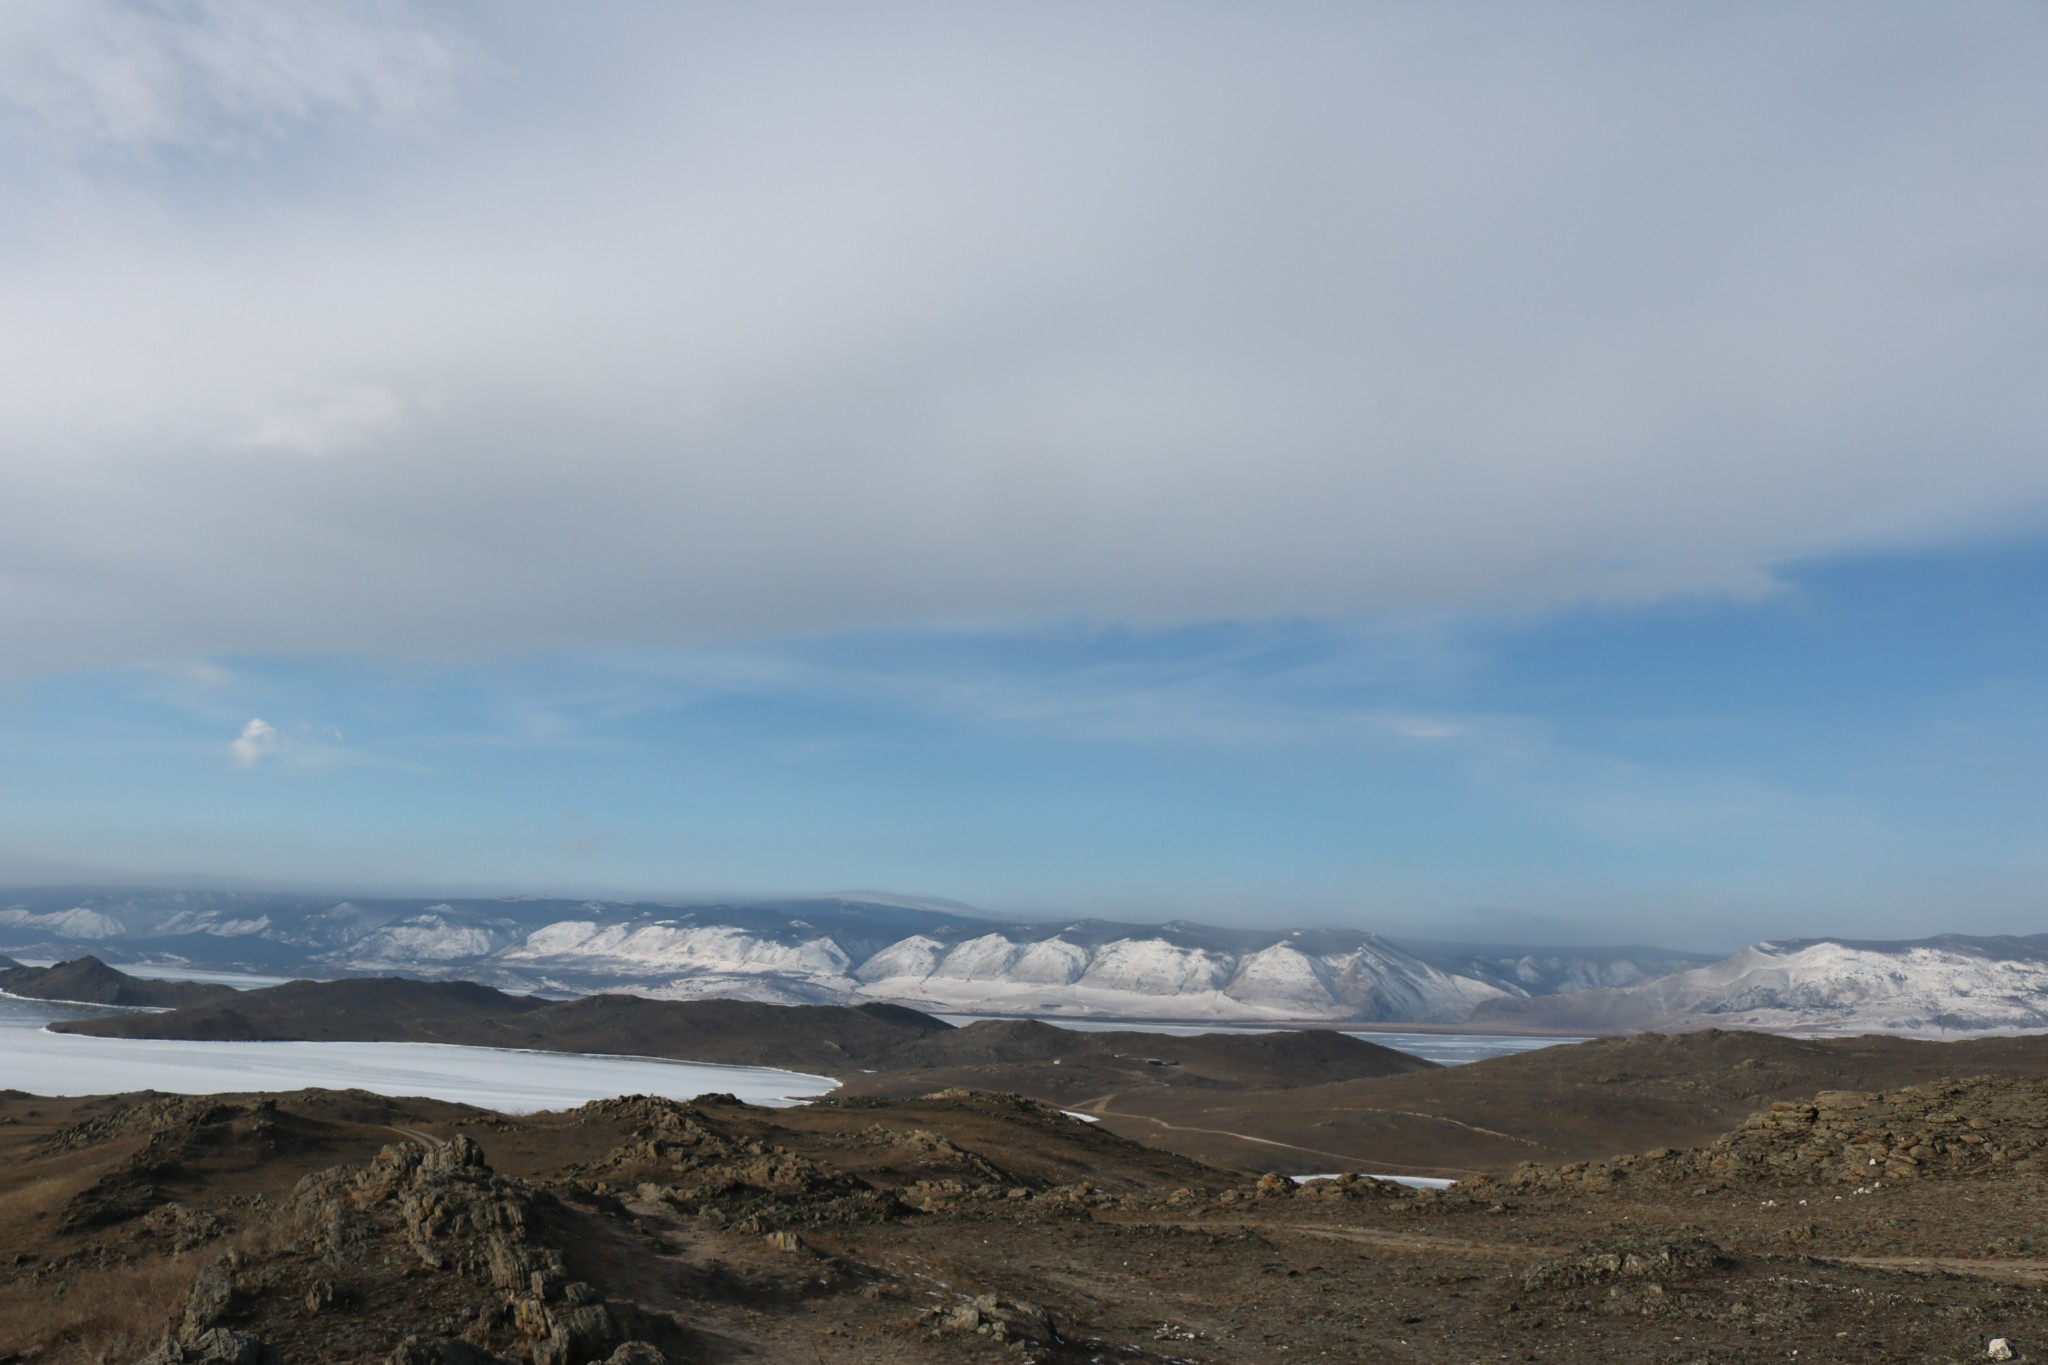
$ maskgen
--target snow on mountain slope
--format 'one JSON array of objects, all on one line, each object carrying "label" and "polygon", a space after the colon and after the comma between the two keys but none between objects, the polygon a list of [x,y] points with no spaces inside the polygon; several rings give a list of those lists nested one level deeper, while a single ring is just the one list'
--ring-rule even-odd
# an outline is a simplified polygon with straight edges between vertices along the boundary
[{"label": "snow on mountain slope", "polygon": [[530,964],[542,970],[606,971],[638,977],[664,973],[776,974],[850,987],[852,963],[846,952],[829,937],[817,937],[791,944],[728,925],[689,925],[673,921],[603,925],[590,921],[565,921],[540,928],[519,944],[496,955],[504,965]]},{"label": "snow on mountain slope", "polygon": [[1456,1021],[1476,1002],[1504,994],[1498,988],[1438,971],[1388,946],[1354,934],[1351,951],[1317,952],[1288,939],[1242,950],[1185,941],[1187,933],[1116,938],[1088,946],[1071,940],[1079,925],[1048,938],[1020,943],[1015,931],[983,935],[946,951],[932,938],[904,941],[876,955],[858,969],[861,995],[954,1011],[1229,1020],[1366,1020]]},{"label": "snow on mountain slope", "polygon": [[1328,967],[1284,943],[1259,950],[1240,959],[1224,993],[1231,998],[1249,1004],[1285,1004],[1293,1011],[1310,1017],[1328,1014],[1342,1003],[1333,988]]},{"label": "snow on mountain slope", "polygon": [[921,979],[932,975],[948,954],[947,946],[937,939],[922,935],[915,935],[881,950],[862,963],[854,974],[864,984],[896,978]]},{"label": "snow on mountain slope", "polygon": [[81,907],[52,912],[36,913],[20,906],[0,911],[0,925],[20,929],[38,930],[59,938],[92,941],[121,937],[127,929],[113,917],[92,909]]},{"label": "snow on mountain slope", "polygon": [[258,915],[252,918],[223,918],[219,912],[210,910],[180,912],[158,923],[155,927],[155,932],[162,935],[175,935],[202,933],[220,937],[236,937],[262,934],[272,926],[268,915]]},{"label": "snow on mountain slope", "polygon": [[1081,986],[1100,991],[1123,992],[1146,996],[1190,995],[1219,989],[1231,979],[1235,963],[1227,956],[1198,948],[1177,946],[1157,937],[1140,940],[1122,939],[1098,947],[1078,981]]},{"label": "snow on mountain slope", "polygon": [[1085,949],[1056,937],[1024,944],[1010,966],[1007,976],[1009,980],[1026,985],[1063,986],[1072,984],[1080,980],[1089,967],[1089,955]]},{"label": "snow on mountain slope", "polygon": [[1832,1035],[1880,1032],[1942,1037],[1982,1032],[2048,1028],[2048,942],[2041,937],[1985,939],[1946,936],[1898,943],[1821,940],[1756,944],[1722,961],[1628,987],[1487,1003],[1474,1012],[1474,1021],[1576,1028],[1681,1030],[1709,1026]]},{"label": "snow on mountain slope", "polygon": [[949,978],[967,981],[1004,979],[1019,953],[1019,945],[998,934],[986,934],[959,944],[944,956],[936,970]]},{"label": "snow on mountain slope", "polygon": [[1502,946],[1488,947],[1400,940],[1398,946],[1440,970],[1497,985],[1512,995],[1568,994],[1591,989],[1628,986],[1673,973],[1710,965],[1720,959],[1714,954],[1684,952],[1641,945],[1623,947],[1564,949]]},{"label": "snow on mountain slope", "polygon": [[518,935],[511,928],[463,922],[455,918],[451,907],[444,904],[433,907],[428,912],[373,929],[350,945],[350,961],[359,968],[404,969],[423,963],[457,962],[482,957],[518,941]]},{"label": "snow on mountain slope", "polygon": [[[1214,930],[1192,925],[1134,926],[1085,921],[1054,927],[922,914],[912,922],[887,917],[892,908],[837,902],[790,902],[777,907],[625,907],[591,904],[584,913],[514,929],[510,917],[483,922],[476,910],[443,905],[371,930],[325,959],[335,967],[469,977],[507,988],[574,991],[625,989],[674,999],[724,995],[787,1002],[875,999],[968,1013],[1036,1013],[1228,1020],[1458,1020],[1478,1001],[1501,995],[1501,988],[1433,968],[1374,936],[1353,933]],[[908,922],[918,929],[884,939],[876,930]]]}]

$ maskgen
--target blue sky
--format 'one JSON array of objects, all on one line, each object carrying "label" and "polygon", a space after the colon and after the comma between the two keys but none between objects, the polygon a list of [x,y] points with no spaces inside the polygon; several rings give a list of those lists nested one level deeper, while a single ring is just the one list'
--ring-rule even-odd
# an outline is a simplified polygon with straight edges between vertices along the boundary
[{"label": "blue sky", "polygon": [[[2033,608],[2048,581],[2048,544],[2038,540],[1802,566],[1764,600],[1573,611],[1524,620],[1218,625],[1143,633],[1062,622],[998,631],[877,632],[693,650],[595,652],[456,665],[275,657],[71,674],[13,688],[0,741],[11,777],[0,814],[18,856],[133,875],[221,872],[272,883],[396,889],[729,894],[875,887],[948,896],[1019,913],[1365,924],[1414,935],[1546,940],[1622,936],[1711,948],[1759,934],[2032,931],[2047,861],[2036,830],[2048,791],[2048,649]],[[241,757],[228,743],[257,715],[277,732]]]},{"label": "blue sky", "polygon": [[365,890],[670,895],[889,889],[1028,914],[1347,924],[1436,937],[1725,946],[1764,935],[2033,931],[2042,925],[2043,596],[2048,516],[2048,19],[2037,5],[1357,6],[798,6],[786,12],[675,6],[27,0],[0,13],[0,880],[174,879]]}]

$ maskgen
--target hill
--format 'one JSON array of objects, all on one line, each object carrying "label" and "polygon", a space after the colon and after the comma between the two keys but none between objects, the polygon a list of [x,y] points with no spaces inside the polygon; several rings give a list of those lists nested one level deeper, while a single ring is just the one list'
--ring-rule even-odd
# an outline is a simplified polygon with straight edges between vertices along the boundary
[{"label": "hill", "polygon": [[1110,1095],[1086,1109],[1126,1135],[1210,1160],[1234,1163],[1256,1161],[1297,1172],[1352,1168],[1453,1176],[1504,1171],[1523,1161],[1572,1162],[1703,1143],[1773,1101],[1805,1100],[1822,1091],[1891,1089],[1962,1076],[2048,1077],[2048,1036],[2004,1037],[1941,1042],[1881,1036],[1811,1039],[1712,1029],[1686,1034],[1605,1038],[1418,1073],[1261,1092],[1224,1093],[1150,1092]]},{"label": "hill", "polygon": [[61,1031],[128,1037],[436,1042],[782,1067],[834,1076],[848,1097],[907,1097],[952,1088],[1013,1092],[1091,1116],[1126,1136],[1202,1160],[1299,1172],[1345,1168],[1455,1176],[1504,1171],[1525,1160],[1577,1161],[1705,1141],[1761,1105],[1841,1089],[1883,1089],[1962,1075],[2048,1075],[2048,1039],[2036,1036],[1937,1042],[1880,1036],[1812,1040],[1726,1030],[1600,1039],[1447,1068],[1341,1034],[1316,1030],[1186,1036],[1069,1030],[1029,1021],[983,1021],[962,1027],[895,1005],[781,1006],[739,1001],[659,1001],[613,995],[549,1002],[469,984],[373,979],[324,983],[299,982],[161,1014],[119,1016],[53,1025]]},{"label": "hill", "polygon": [[447,1104],[343,1092],[55,1100],[0,1091],[0,1357],[25,1361],[331,1361],[343,1365],[653,1365],[708,1360],[804,1361],[810,1365],[1263,1364],[1277,1360],[1783,1361],[1981,1361],[1994,1339],[2033,1359],[2048,1336],[2037,1230],[2047,1218],[2048,1084],[2036,1079],[1947,1083],[1766,1109],[1704,1145],[1589,1163],[1536,1164],[1438,1193],[1351,1177],[1303,1185],[1163,1154],[1019,1097],[963,1092],[761,1110],[710,1095],[690,1104],[633,1096],[518,1118]]},{"label": "hill", "polygon": [[238,992],[224,985],[139,978],[121,972],[89,955],[45,968],[30,967],[0,958],[0,991],[27,998],[133,1007],[170,1008],[202,1004],[232,997]]},{"label": "hill", "polygon": [[915,1010],[885,1004],[781,1006],[734,1000],[663,1001],[608,994],[557,1002],[512,995],[472,983],[376,978],[297,983],[243,992],[162,1014],[118,1016],[53,1024],[53,1030],[97,1036],[165,1039],[431,1042],[552,1051],[649,1056],[701,1062],[772,1066],[830,1075],[855,1084],[885,1075],[893,1092],[969,1084],[1062,1097],[1124,1087],[1281,1087],[1433,1069],[1434,1063],[1327,1030],[1177,1036],[1111,1031],[1075,1031],[1022,1020],[989,1020],[959,1028]]}]

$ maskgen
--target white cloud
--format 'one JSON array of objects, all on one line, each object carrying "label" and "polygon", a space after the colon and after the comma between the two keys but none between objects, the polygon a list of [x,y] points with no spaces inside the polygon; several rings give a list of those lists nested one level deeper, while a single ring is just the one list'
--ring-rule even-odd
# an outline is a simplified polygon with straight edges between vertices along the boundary
[{"label": "white cloud", "polygon": [[[1070,615],[1140,624],[1551,609],[1561,603],[1769,592],[1775,565],[1817,555],[2037,526],[2048,503],[2048,400],[2026,366],[2048,345],[2048,26],[2023,5],[1622,8],[1311,7],[1282,14],[1213,7],[816,11],[802,25],[688,7],[476,7],[454,38],[403,5],[131,7],[99,1],[9,9],[0,80],[27,135],[0,142],[0,241],[1,620],[11,669],[291,650],[472,655]],[[464,50],[505,74],[454,107]],[[431,132],[384,132],[439,101]]]},{"label": "white cloud", "polygon": [[281,744],[281,738],[276,728],[260,718],[251,718],[238,737],[228,746],[238,769],[251,770],[261,761],[277,753]]}]

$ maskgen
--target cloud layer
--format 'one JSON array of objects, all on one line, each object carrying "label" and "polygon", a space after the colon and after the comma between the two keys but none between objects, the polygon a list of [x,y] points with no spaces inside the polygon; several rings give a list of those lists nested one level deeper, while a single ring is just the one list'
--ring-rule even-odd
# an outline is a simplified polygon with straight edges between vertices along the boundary
[{"label": "cloud layer", "polygon": [[0,175],[27,189],[0,208],[0,627],[19,672],[236,651],[470,654],[1080,614],[1144,626],[1208,620],[1545,609],[1567,602],[1768,591],[1773,566],[1817,554],[2035,526],[2048,502],[2048,404],[2030,371],[2048,332],[2048,22],[2023,5],[1551,10],[1302,8],[1280,16],[1218,6],[820,9],[793,20],[691,11],[206,4],[184,14],[106,3],[11,10],[0,39],[1,95]]}]

